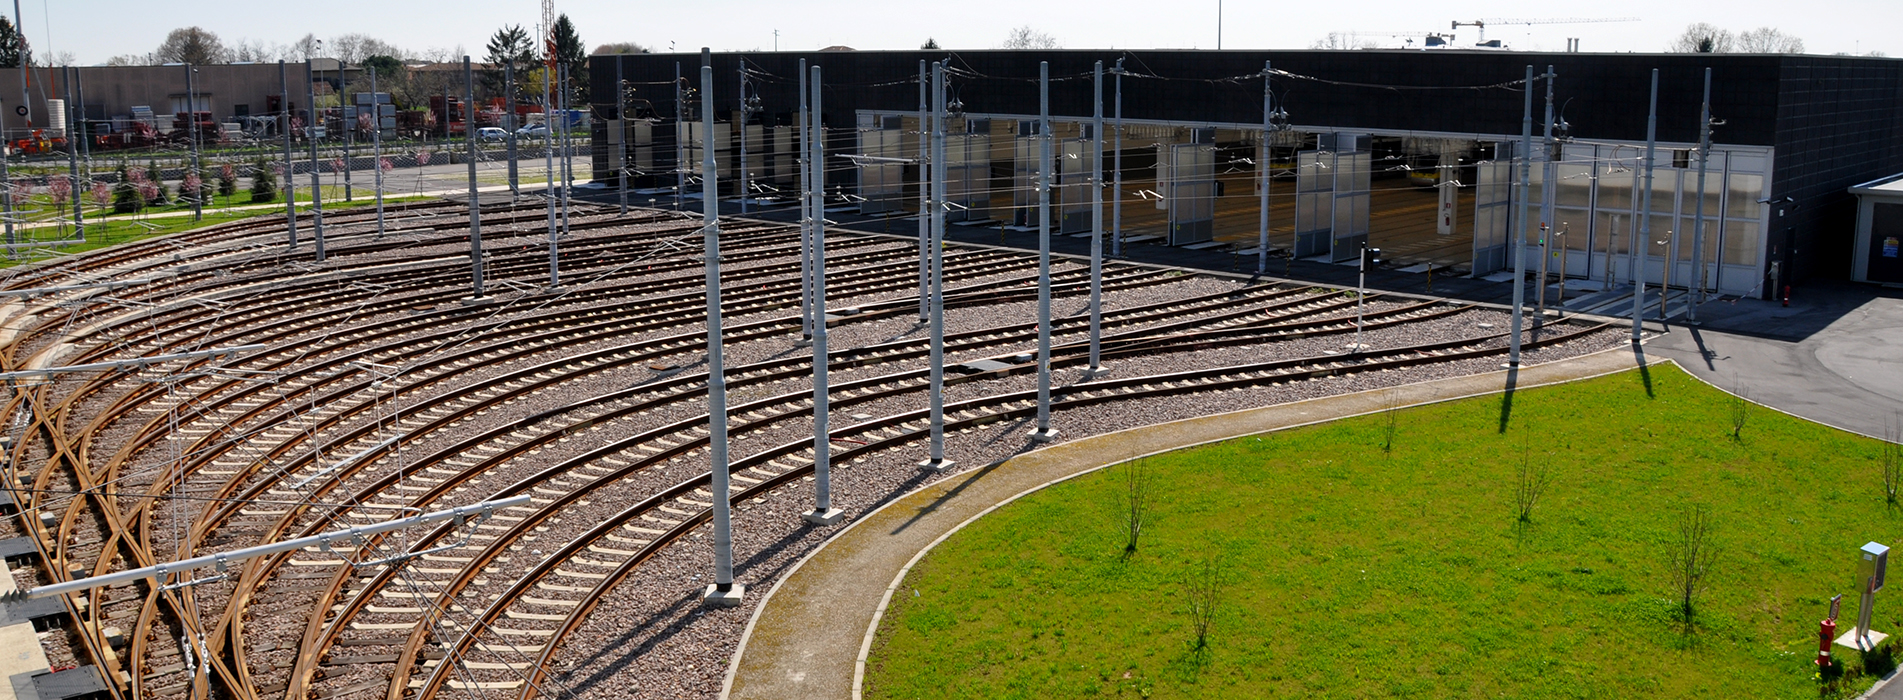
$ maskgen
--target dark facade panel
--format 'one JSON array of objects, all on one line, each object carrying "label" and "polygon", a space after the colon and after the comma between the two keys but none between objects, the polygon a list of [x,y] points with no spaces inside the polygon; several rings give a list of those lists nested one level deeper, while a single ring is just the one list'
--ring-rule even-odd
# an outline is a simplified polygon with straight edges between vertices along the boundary
[{"label": "dark facade panel", "polygon": [[1780,261],[1797,280],[1812,276],[1848,278],[1857,204],[1848,187],[1903,171],[1903,61],[1817,56],[1784,57],[1779,79],[1779,117],[1776,131],[1773,199],[1792,197],[1796,202],[1773,204],[1767,240],[1771,260]]}]

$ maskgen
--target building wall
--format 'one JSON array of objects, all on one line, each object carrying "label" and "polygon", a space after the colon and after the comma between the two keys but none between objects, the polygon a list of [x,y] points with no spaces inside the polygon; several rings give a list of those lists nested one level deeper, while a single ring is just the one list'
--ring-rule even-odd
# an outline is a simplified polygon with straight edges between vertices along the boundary
[{"label": "building wall", "polygon": [[[87,118],[111,118],[130,115],[133,106],[149,106],[160,116],[169,113],[175,99],[186,95],[185,66],[77,67]],[[278,64],[268,64],[200,66],[193,80],[195,93],[208,98],[210,108],[216,118],[223,121],[235,115],[239,105],[246,105],[253,116],[266,113],[268,96],[281,93]],[[36,126],[46,127],[47,112],[44,99],[70,99],[68,82],[60,69],[37,68],[32,71],[27,92]],[[28,124],[14,109],[20,103],[22,76],[18,70],[0,70],[0,104],[4,104],[4,125],[10,135]],[[303,63],[285,67],[294,105],[306,106]]]},{"label": "building wall", "polygon": [[1811,276],[1849,278],[1856,216],[1856,201],[1847,191],[1849,187],[1903,171],[1903,60],[1813,56],[1785,57],[1779,76],[1779,105],[1773,199],[1792,197],[1795,203],[1773,202],[1771,208],[1773,259],[1781,261],[1799,279]]}]

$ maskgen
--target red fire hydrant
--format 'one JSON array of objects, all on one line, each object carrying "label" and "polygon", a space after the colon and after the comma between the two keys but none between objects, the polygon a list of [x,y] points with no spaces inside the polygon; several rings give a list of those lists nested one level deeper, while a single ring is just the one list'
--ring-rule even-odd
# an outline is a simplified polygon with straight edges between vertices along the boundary
[{"label": "red fire hydrant", "polygon": [[1831,651],[1836,635],[1836,620],[1828,618],[1820,621],[1819,642],[1819,650],[1815,663],[1821,667],[1831,665]]}]

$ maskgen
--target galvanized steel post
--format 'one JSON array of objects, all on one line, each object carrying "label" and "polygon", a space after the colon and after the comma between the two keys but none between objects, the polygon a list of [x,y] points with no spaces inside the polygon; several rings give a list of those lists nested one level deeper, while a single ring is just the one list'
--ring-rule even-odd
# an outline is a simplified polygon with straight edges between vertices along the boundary
[{"label": "galvanized steel post", "polygon": [[1272,136],[1274,132],[1272,98],[1270,72],[1270,61],[1265,61],[1263,73],[1263,123],[1262,146],[1258,161],[1259,179],[1259,231],[1257,253],[1257,275],[1265,275],[1269,240],[1270,198],[1271,176],[1270,168],[1272,145]]},{"label": "galvanized steel post", "polygon": [[1700,124],[1699,164],[1696,187],[1697,201],[1695,209],[1694,230],[1693,273],[1691,279],[1693,294],[1688,303],[1686,324],[1697,325],[1696,310],[1704,298],[1706,267],[1704,256],[1704,214],[1707,197],[1705,190],[1708,170],[1711,128],[1710,107],[1712,68],[1706,67],[1704,77],[1704,91],[1701,109]]},{"label": "galvanized steel post", "polygon": [[1534,67],[1528,64],[1524,83],[1525,101],[1522,137],[1518,216],[1513,218],[1513,230],[1512,255],[1514,259],[1514,267],[1508,367],[1517,367],[1520,363],[1524,309],[1525,271],[1523,248],[1524,244],[1525,222],[1530,211],[1529,200],[1532,142]]},{"label": "galvanized steel post", "polygon": [[1101,168],[1103,117],[1103,66],[1100,60],[1094,65],[1093,82],[1094,106],[1092,139],[1094,144],[1091,185],[1092,193],[1092,225],[1090,275],[1088,376],[1095,377],[1106,371],[1101,362],[1101,334],[1103,245]]},{"label": "galvanized steel post", "polygon": [[[1634,262],[1634,296],[1631,340],[1635,343],[1641,341],[1643,306],[1646,283],[1644,279],[1644,265],[1645,251],[1650,247],[1650,225],[1652,217],[1652,198],[1654,183],[1654,169],[1656,150],[1656,137],[1659,70],[1653,68],[1650,96],[1642,202],[1640,210],[1639,240],[1635,241],[1630,252]],[[1661,284],[1661,309],[1665,302],[1665,287]]]},{"label": "galvanized steel post", "polygon": [[319,165],[317,143],[317,126],[322,123],[322,115],[315,103],[314,80],[312,62],[307,58],[306,71],[307,97],[312,119],[306,125],[310,156],[310,171],[312,183],[314,242],[315,261],[320,263],[325,261],[325,244],[323,232],[323,218],[320,169]]},{"label": "galvanized steel post", "polygon": [[380,145],[380,138],[382,126],[382,104],[378,95],[378,73],[374,65],[371,70],[372,106],[373,165],[377,222],[377,231],[376,238],[380,239],[385,233],[384,190],[382,161]]},{"label": "galvanized steel post", "polygon": [[[728,461],[728,432],[722,334],[718,208],[706,204],[716,200],[717,173],[714,150],[708,146],[702,150],[703,190],[703,225],[706,277],[709,398],[711,481],[715,560],[715,580],[703,599],[712,605],[731,606],[740,603],[744,587],[734,584]],[[710,49],[702,48],[701,101],[703,107],[712,104],[713,76]],[[703,134],[711,134],[713,123],[712,109],[702,108]]]},{"label": "galvanized steel post", "polygon": [[[285,211],[287,225],[289,250],[294,250],[297,246],[297,228],[295,212],[295,203],[294,164],[292,158],[292,130],[291,126],[293,117],[288,89],[288,81],[286,63],[280,59],[281,111],[279,124],[283,138],[283,173],[282,180],[286,206]],[[262,176],[261,171],[253,177]]]},{"label": "galvanized steel post", "polygon": [[929,321],[929,247],[930,215],[928,211],[930,198],[930,165],[927,123],[928,78],[926,60],[919,60],[918,158],[919,188],[919,309],[918,320],[922,323]]},{"label": "galvanized steel post", "polygon": [[946,91],[944,66],[942,62],[933,62],[932,122],[932,166],[933,170],[931,208],[931,282],[929,392],[930,457],[920,467],[936,470],[949,469],[954,463],[944,457],[944,422],[943,373],[944,369],[943,246],[945,219],[945,165],[946,117],[945,113]]},{"label": "galvanized steel post", "polygon": [[1036,188],[1038,203],[1038,240],[1039,244],[1037,346],[1037,418],[1031,438],[1036,441],[1054,440],[1056,434],[1050,423],[1051,377],[1051,358],[1050,186],[1052,164],[1049,96],[1049,62],[1040,62],[1040,107],[1037,137],[1039,149],[1039,167]]},{"label": "galvanized steel post", "polygon": [[[468,100],[465,106],[465,133],[467,145],[468,212],[470,227],[472,278],[472,299],[483,299],[483,256],[480,223],[480,212],[476,160],[476,135],[468,111],[468,106],[474,104],[474,90],[473,73],[470,57],[464,56],[465,87]],[[445,141],[448,141],[449,127],[448,122],[449,104],[446,97],[444,106],[445,120]]]},{"label": "galvanized steel post", "polygon": [[[843,513],[832,506],[830,491],[829,363],[828,336],[824,320],[826,315],[825,244],[823,217],[814,222],[812,229],[813,249],[814,313],[816,319],[813,340],[815,508],[803,515],[804,519],[818,525],[833,525],[843,520]],[[814,115],[822,114],[822,69],[814,65],[811,69],[811,109]],[[822,168],[823,159],[816,157],[810,160],[814,169]]]}]

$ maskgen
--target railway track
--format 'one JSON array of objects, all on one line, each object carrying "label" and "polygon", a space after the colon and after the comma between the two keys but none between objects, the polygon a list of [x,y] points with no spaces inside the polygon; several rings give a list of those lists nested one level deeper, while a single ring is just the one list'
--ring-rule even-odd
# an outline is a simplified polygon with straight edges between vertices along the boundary
[{"label": "railway track", "polygon": [[[253,560],[200,584],[166,590],[145,583],[97,592],[75,635],[100,668],[124,673],[114,692],[124,698],[521,696],[563,692],[556,661],[609,592],[703,525],[716,496],[707,489],[704,338],[697,224],[660,211],[622,219],[581,208],[563,245],[564,289],[546,290],[541,208],[485,208],[485,274],[498,282],[492,300],[467,304],[467,237],[451,204],[409,210],[399,233],[377,240],[361,219],[326,215],[331,254],[323,266],[282,247],[282,220],[240,223],[57,262],[3,283],[9,289],[130,277],[155,280],[136,287],[18,303],[0,362],[10,368],[144,356],[190,348],[261,344],[265,350],[238,359],[181,361],[150,371],[58,380],[17,392],[0,417],[18,430],[9,450],[29,485],[27,505],[53,516],[41,521],[50,577],[91,575],[517,494],[533,499],[478,525],[457,524]],[[811,356],[794,349],[801,332],[795,233],[786,225],[737,222],[723,230],[723,306],[727,346],[735,504],[756,501],[811,480]],[[1194,357],[1220,348],[1275,349],[1354,333],[1354,306],[1365,300],[1368,333],[1451,326],[1475,308],[1425,299],[1350,298],[1314,287],[1217,283],[1154,267],[1106,265],[1104,326],[1104,358]],[[835,233],[827,251],[832,333],[861,339],[831,354],[834,464],[843,466],[912,447],[924,437],[925,343],[918,335],[916,245],[901,238]],[[970,322],[947,335],[947,434],[999,428],[1035,412],[1035,393],[1024,389],[1036,327],[1018,318],[983,320],[990,311],[1024,308],[1036,295],[1034,260],[1008,251],[954,249],[947,254],[947,309]],[[1055,392],[1057,410],[1454,363],[1505,352],[1502,334],[1486,332],[1426,342],[1092,381]],[[1085,362],[1084,320],[1055,320],[1054,368]],[[1059,299],[1081,299],[1088,282],[1079,266],[1062,263],[1052,278]],[[1598,329],[1563,325],[1528,347],[1591,337]],[[107,625],[131,629],[116,651],[102,633]]]}]

